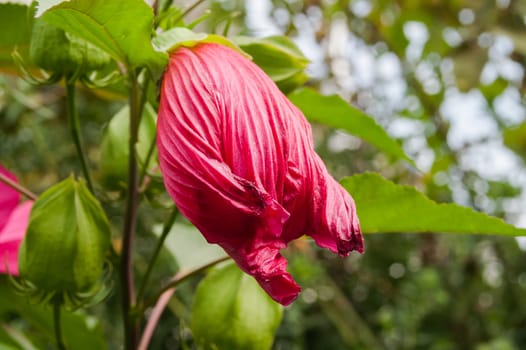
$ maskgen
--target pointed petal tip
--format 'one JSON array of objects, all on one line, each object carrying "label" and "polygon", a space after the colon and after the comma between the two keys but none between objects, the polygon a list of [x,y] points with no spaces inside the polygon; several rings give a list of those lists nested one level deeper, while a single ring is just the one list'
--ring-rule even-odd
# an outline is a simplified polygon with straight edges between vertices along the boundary
[{"label": "pointed petal tip", "polygon": [[341,257],[345,257],[349,255],[351,251],[358,251],[361,255],[364,251],[364,244],[363,237],[360,231],[356,232],[353,232],[349,240],[338,239],[337,245],[338,253]]},{"label": "pointed petal tip", "polygon": [[301,289],[295,282],[291,276],[287,273],[284,274],[272,276],[268,279],[264,280],[258,280],[263,289],[277,302],[284,306],[291,304],[298,296],[301,291]]}]

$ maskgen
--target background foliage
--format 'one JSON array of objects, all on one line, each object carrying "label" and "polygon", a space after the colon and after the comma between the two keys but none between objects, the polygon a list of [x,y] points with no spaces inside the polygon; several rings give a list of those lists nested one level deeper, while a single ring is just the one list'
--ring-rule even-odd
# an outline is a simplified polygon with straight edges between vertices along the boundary
[{"label": "background foliage", "polygon": [[[317,1],[245,1],[225,0],[205,2],[184,19],[188,23],[210,9],[210,15],[197,27],[210,33],[222,33],[232,13],[237,13],[229,29],[230,35],[264,36],[283,33],[294,40],[310,60],[307,85],[326,94],[335,94],[371,116],[403,147],[399,150],[382,136],[343,133],[347,126],[332,122],[334,99],[311,117],[317,148],[336,178],[373,171],[394,182],[414,186],[436,202],[455,202],[504,219],[513,224],[523,224],[526,136],[524,100],[526,52],[526,5],[520,0],[393,1],[389,0]],[[396,210],[404,208],[396,198],[389,203],[383,203],[376,220],[399,219],[399,233],[366,235],[366,254],[353,254],[343,261],[301,240],[289,248],[290,270],[304,289],[299,300],[286,309],[273,346],[279,349],[525,349],[526,303],[522,297],[526,288],[525,254],[513,237],[484,235],[408,234],[413,231]],[[78,169],[75,150],[68,137],[63,86],[55,85],[36,89],[14,75],[0,75],[0,161],[19,175],[19,181],[38,194]],[[26,334],[37,349],[53,341],[42,336],[51,326],[49,315],[33,305],[29,306],[5,287],[5,277],[0,278],[0,340],[16,349],[21,347],[11,340]],[[102,142],[110,117],[124,105],[121,93],[117,90],[79,91],[78,104],[82,129],[92,167],[100,163]],[[122,344],[118,306],[115,293],[108,303],[88,310],[98,318],[81,313],[71,315],[64,333],[73,337],[90,334],[90,343],[78,344],[78,349],[106,348],[100,338],[105,338],[111,350]],[[151,349],[168,349],[192,347],[192,339],[189,329],[192,300],[198,280],[193,278],[178,289],[154,336]],[[155,230],[168,214],[159,180],[155,178],[145,195],[156,199],[142,205],[138,222],[135,264],[138,276],[144,273],[159,230]],[[168,243],[154,271],[153,283],[160,285],[182,265],[191,264],[194,257],[177,255]],[[114,230],[114,247],[119,247],[118,227],[122,224],[122,194],[117,185],[103,203]],[[132,64],[155,65],[164,58],[151,52],[131,57],[126,55],[135,43],[126,43],[123,49],[112,54]],[[0,60],[6,73],[13,73],[8,54],[0,48]],[[309,100],[307,90],[292,92],[291,99],[299,104]],[[16,35],[2,34],[23,45],[27,33],[15,30]],[[200,250],[197,242],[195,255],[216,256],[221,252]],[[181,232],[188,228],[181,218],[174,231]],[[185,243],[188,247],[196,235],[188,234]],[[175,1],[180,12],[189,4]],[[402,213],[420,213],[413,206]],[[97,181],[102,181],[100,169],[96,169]],[[368,199],[368,191],[358,197]],[[404,152],[414,163],[404,159]],[[304,110],[314,112],[312,105]]]}]

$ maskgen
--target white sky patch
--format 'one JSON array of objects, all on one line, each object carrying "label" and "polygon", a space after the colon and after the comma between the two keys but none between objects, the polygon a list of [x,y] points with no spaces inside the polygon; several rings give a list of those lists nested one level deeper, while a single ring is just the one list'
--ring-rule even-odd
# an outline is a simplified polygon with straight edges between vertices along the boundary
[{"label": "white sky patch", "polygon": [[501,141],[493,141],[469,147],[460,154],[460,162],[463,168],[468,170],[472,170],[476,172],[486,179],[498,181],[507,181],[515,185],[519,185],[517,176],[521,168],[521,160],[511,151],[504,146]]},{"label": "white sky patch", "polygon": [[353,79],[358,87],[363,88],[368,88],[373,85],[376,71],[375,57],[371,49],[364,44],[360,39],[352,35],[347,46],[348,48],[347,56],[353,67],[351,79]]},{"label": "white sky patch", "polygon": [[448,143],[452,149],[457,150],[461,148],[468,143],[473,143],[483,139],[496,137],[500,132],[497,124],[493,118],[488,114],[487,109],[486,101],[483,96],[479,91],[474,90],[467,93],[461,93],[457,91],[451,91],[446,94],[446,97],[441,107],[442,114],[450,123],[450,129],[448,135]]},{"label": "white sky patch", "polygon": [[248,0],[245,2],[246,10],[246,25],[254,37],[263,37],[272,35],[281,34],[280,29],[276,26],[271,17],[272,3],[268,0]]},{"label": "white sky patch", "polygon": [[413,62],[417,60],[421,57],[423,49],[426,43],[429,38],[429,34],[426,26],[421,22],[413,21],[409,21],[404,24],[403,29],[404,34],[409,41],[409,43],[406,49],[406,56],[408,60]]},{"label": "white sky patch", "polygon": [[423,135],[425,131],[425,124],[418,120],[400,117],[395,119],[389,124],[388,131],[391,136],[398,138],[407,138],[412,136]]},{"label": "white sky patch", "polygon": [[494,100],[494,108],[500,119],[505,122],[509,126],[516,125],[522,122],[526,119],[526,112],[524,107],[522,103],[522,97],[516,89],[507,88],[503,93]]},{"label": "white sky patch", "polygon": [[354,0],[356,1],[352,1],[349,5],[349,7],[353,13],[354,14],[358,17],[362,18],[367,16],[370,12],[372,9],[372,5],[370,1],[364,0]]},{"label": "white sky patch", "polygon": [[40,0],[39,2],[38,0],[37,10],[35,16],[35,17],[39,17],[46,11],[52,7],[59,4],[63,2],[70,1],[68,0]]}]

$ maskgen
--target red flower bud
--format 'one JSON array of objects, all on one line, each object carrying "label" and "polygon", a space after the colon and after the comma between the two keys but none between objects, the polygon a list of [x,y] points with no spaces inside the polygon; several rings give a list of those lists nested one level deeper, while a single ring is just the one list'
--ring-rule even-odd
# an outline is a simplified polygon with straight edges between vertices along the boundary
[{"label": "red flower bud", "polygon": [[243,270],[254,277],[273,299],[284,305],[291,303],[298,295],[300,288],[286,271],[287,262],[279,252],[289,242],[305,234],[310,235],[318,245],[345,257],[352,250],[363,251],[363,241],[353,199],[331,176],[314,150],[310,126],[303,115],[279,90],[269,77],[257,66],[235,50],[216,44],[206,43],[190,48],[180,48],[173,52],[162,84],[158,123],[158,144],[160,164],[167,190],[181,211],[202,233],[209,243],[218,243],[237,263]]}]

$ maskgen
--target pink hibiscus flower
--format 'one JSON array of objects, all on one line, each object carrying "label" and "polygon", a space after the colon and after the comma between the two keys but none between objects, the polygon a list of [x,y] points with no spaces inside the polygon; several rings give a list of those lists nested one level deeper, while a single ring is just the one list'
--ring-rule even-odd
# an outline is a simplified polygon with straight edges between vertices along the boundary
[{"label": "pink hibiscus flower", "polygon": [[255,64],[234,50],[221,45],[208,43],[189,48],[178,48],[171,56],[162,84],[158,123],[158,144],[160,165],[167,190],[181,211],[202,233],[209,243],[218,243],[245,272],[253,276],[274,300],[284,305],[291,303],[298,296],[300,289],[286,270],[287,261],[279,252],[291,241],[305,234],[311,236],[317,244],[345,257],[352,250],[363,251],[363,241],[353,199],[330,175],[322,161],[314,151],[310,126],[303,115],[279,90],[269,77]]},{"label": "pink hibiscus flower", "polygon": [[[18,192],[0,181],[0,273],[9,273],[14,275],[18,275],[18,253],[19,247],[24,237],[28,224],[29,216],[33,202],[29,201],[19,204],[21,196]],[[16,181],[16,177],[12,174],[0,166],[0,172],[11,179]]]}]

